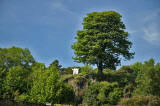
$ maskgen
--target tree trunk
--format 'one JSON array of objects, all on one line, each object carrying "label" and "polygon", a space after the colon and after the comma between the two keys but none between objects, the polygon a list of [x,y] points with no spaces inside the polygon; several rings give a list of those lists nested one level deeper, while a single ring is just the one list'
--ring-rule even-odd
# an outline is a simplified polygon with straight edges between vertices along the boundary
[{"label": "tree trunk", "polygon": [[103,70],[102,65],[98,65],[98,74],[100,77],[103,73],[102,72]]},{"label": "tree trunk", "polygon": [[98,72],[98,80],[102,80],[103,78],[103,71],[102,62],[101,61],[97,64]]}]

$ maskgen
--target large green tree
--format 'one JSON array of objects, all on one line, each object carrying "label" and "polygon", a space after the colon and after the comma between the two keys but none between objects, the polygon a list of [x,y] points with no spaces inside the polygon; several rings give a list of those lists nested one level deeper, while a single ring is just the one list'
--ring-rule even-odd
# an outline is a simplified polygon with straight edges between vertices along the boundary
[{"label": "large green tree", "polygon": [[78,40],[72,45],[72,47],[75,51],[74,50],[75,55],[76,56],[72,58],[77,62],[80,62],[95,65],[97,65],[98,69],[98,72],[101,76],[103,68],[108,68],[115,69],[116,66],[120,64],[120,61],[123,56],[126,60],[133,58],[134,53],[132,53],[129,51],[131,47],[132,43],[128,40],[128,32],[125,32],[125,26],[121,20],[121,18],[122,16],[118,13],[114,11],[105,11],[103,12],[93,12],[88,14],[87,17],[85,17],[82,24],[83,24],[83,29],[77,31],[77,36],[74,38]]}]

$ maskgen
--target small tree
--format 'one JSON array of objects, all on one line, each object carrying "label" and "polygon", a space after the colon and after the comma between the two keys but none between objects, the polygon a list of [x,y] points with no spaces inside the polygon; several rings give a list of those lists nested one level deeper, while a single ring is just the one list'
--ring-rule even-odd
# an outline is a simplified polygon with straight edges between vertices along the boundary
[{"label": "small tree", "polygon": [[105,11],[103,12],[93,12],[88,14],[87,17],[84,18],[83,25],[83,29],[78,31],[77,32],[77,36],[74,38],[78,40],[72,46],[73,50],[74,48],[75,57],[72,59],[75,59],[76,62],[80,62],[95,65],[97,65],[98,69],[98,72],[101,76],[103,68],[108,68],[115,69],[115,65],[116,66],[120,64],[120,60],[122,56],[126,59],[130,59],[133,58],[134,53],[129,52],[130,49],[132,44],[129,40],[128,42],[128,32],[124,32],[125,26],[121,20],[121,18],[122,16],[118,13],[114,11]]},{"label": "small tree", "polygon": [[59,72],[61,70],[62,66],[63,65],[60,65],[58,60],[54,60],[50,65],[49,67],[51,68],[51,67],[55,66],[58,70]]},{"label": "small tree", "polygon": [[[74,96],[73,91],[71,87],[71,86],[68,85],[63,83],[60,79],[60,77],[59,73],[57,69],[58,68],[54,66],[50,68],[48,68],[44,70],[39,71],[39,73],[37,77],[37,79],[34,79],[32,88],[31,89],[29,96],[29,100],[30,102],[41,103],[47,103],[47,102],[55,104],[56,103],[72,103],[73,98]],[[36,74],[35,72],[34,74]]]},{"label": "small tree", "polygon": [[160,96],[160,63],[157,63],[155,66],[155,63],[153,59],[148,60],[150,61],[145,61],[145,63],[141,66],[139,72],[138,70],[138,74],[137,77],[135,81],[136,81],[137,87],[135,91],[134,92],[135,94],[144,95],[149,95]]},{"label": "small tree", "polygon": [[7,74],[6,78],[4,82],[4,85],[5,91],[3,95],[6,99],[7,98],[13,99],[17,96],[23,94],[21,93],[25,93],[29,90],[28,86],[29,87],[27,83],[27,78],[30,73],[30,70],[28,70],[21,66],[18,66],[10,68],[8,73]]}]

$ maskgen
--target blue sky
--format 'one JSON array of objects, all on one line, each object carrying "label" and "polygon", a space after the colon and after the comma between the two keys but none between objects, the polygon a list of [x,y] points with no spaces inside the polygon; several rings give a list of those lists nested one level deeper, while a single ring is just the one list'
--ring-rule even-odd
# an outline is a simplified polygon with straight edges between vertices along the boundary
[{"label": "blue sky", "polygon": [[113,10],[119,12],[123,16],[122,20],[126,26],[126,29],[130,34],[129,40],[133,42],[133,45],[131,50],[135,52],[134,60],[126,61],[122,61],[122,65],[127,65],[132,64],[138,61],[142,62],[151,58],[155,58],[156,62],[160,62],[160,20],[160,0],[0,0],[0,48],[15,46],[25,48],[29,48],[32,54],[37,61],[45,63],[46,65],[50,64],[53,60],[58,59],[64,67],[73,66],[78,66],[82,64],[75,63],[72,58],[74,55],[73,51],[71,48],[71,44],[76,41],[73,39],[76,35],[76,31],[82,28],[81,24],[86,14],[95,11],[104,11]]}]

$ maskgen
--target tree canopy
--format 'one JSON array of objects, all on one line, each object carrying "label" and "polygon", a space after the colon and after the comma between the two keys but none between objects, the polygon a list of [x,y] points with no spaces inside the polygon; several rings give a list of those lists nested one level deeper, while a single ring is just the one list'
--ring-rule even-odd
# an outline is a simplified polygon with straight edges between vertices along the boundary
[{"label": "tree canopy", "polygon": [[75,51],[74,50],[75,55],[76,56],[72,58],[77,62],[80,62],[95,65],[97,65],[99,72],[99,74],[101,74],[103,69],[106,68],[116,69],[115,68],[116,66],[120,64],[121,57],[124,57],[125,59],[129,59],[133,58],[134,53],[132,53],[129,51],[131,47],[132,43],[128,40],[128,32],[125,32],[125,26],[121,20],[121,18],[122,16],[118,13],[114,11],[105,11],[103,12],[93,12],[88,14],[87,17],[85,17],[82,24],[83,24],[83,29],[77,31],[77,36],[74,38],[78,40],[72,45],[72,47]]},{"label": "tree canopy", "polygon": [[[22,93],[26,91],[26,81],[21,79],[27,78],[25,77],[30,73],[30,69],[32,65],[35,61],[29,50],[30,49],[24,49],[17,47],[14,46],[10,48],[0,48],[0,95],[2,98],[2,95],[6,97],[10,97],[13,98],[15,92]],[[6,92],[8,93],[5,93]]]},{"label": "tree canopy", "polygon": [[62,65],[60,65],[58,60],[57,59],[55,60],[51,63],[49,67],[55,66],[58,70],[59,72],[61,69]]},{"label": "tree canopy", "polygon": [[20,65],[26,67],[30,65],[35,62],[35,61],[29,50],[26,48],[24,49],[12,46],[14,47],[10,48],[0,48],[0,67],[5,68],[9,68],[11,67]]}]

